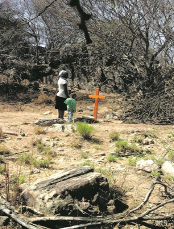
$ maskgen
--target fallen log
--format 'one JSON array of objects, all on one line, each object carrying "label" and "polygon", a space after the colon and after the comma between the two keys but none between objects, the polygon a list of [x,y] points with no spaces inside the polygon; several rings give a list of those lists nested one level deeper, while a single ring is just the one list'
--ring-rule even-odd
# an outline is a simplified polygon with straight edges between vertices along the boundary
[{"label": "fallen log", "polygon": [[[32,218],[31,217],[30,222],[38,223],[49,222],[67,221],[71,221],[74,225],[76,221],[77,222],[83,222],[85,223],[71,226],[62,227],[61,229],[75,229],[93,227],[105,225],[114,225],[122,223],[126,224],[134,222],[136,223],[139,222],[139,223],[147,221],[159,221],[164,220],[169,221],[174,219],[174,212],[170,215],[161,215],[157,217],[151,216],[149,216],[150,214],[155,212],[157,209],[161,208],[166,205],[174,202],[174,197],[171,192],[168,191],[168,187],[164,184],[163,183],[158,181],[154,181],[151,186],[143,201],[136,207],[130,210],[127,210],[122,213],[110,215],[111,216],[101,217],[70,217],[66,216],[46,217],[40,217]],[[145,204],[148,203],[150,197],[156,185],[160,185],[163,186],[165,194],[171,199],[169,199],[159,204],[157,204],[153,207],[144,211],[145,212],[141,212],[135,213],[138,211],[140,211]]]}]

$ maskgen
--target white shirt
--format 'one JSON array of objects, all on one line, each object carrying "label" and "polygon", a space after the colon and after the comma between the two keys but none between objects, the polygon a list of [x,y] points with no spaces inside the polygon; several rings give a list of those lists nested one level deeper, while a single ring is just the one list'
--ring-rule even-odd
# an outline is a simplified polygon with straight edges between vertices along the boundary
[{"label": "white shirt", "polygon": [[61,77],[60,77],[58,81],[58,86],[59,90],[57,94],[57,96],[61,97],[66,98],[65,90],[64,89],[64,85],[67,84],[67,80],[65,78]]}]

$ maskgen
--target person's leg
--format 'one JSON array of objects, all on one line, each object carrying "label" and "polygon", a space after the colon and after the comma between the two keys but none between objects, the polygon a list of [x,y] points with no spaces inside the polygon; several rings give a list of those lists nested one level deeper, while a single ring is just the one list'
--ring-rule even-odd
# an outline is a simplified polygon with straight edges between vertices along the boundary
[{"label": "person's leg", "polygon": [[64,117],[64,110],[58,110],[58,118],[63,119]]},{"label": "person's leg", "polygon": [[68,119],[69,123],[71,119],[71,113],[69,109],[68,111]]},{"label": "person's leg", "polygon": [[72,122],[73,112],[74,111],[70,110],[69,113],[68,117],[69,116],[68,118],[69,122]]},{"label": "person's leg", "polygon": [[73,119],[73,113],[74,113],[72,109],[71,116],[71,123]]}]

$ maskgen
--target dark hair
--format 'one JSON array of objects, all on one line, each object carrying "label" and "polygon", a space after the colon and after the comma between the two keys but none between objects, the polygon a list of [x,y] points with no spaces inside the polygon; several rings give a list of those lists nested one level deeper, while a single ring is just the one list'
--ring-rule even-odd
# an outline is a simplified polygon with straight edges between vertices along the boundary
[{"label": "dark hair", "polygon": [[71,96],[72,98],[76,98],[76,94],[75,93],[71,93]]}]

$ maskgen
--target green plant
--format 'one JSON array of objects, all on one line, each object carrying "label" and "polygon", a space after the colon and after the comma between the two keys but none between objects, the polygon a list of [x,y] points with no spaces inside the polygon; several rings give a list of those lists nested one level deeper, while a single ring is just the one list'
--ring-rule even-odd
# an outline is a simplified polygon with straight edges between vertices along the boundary
[{"label": "green plant", "polygon": [[20,184],[24,183],[26,181],[27,177],[27,176],[21,173],[17,174],[16,176],[16,174],[11,177],[11,181],[13,185],[13,190],[17,190]]},{"label": "green plant", "polygon": [[81,158],[87,159],[88,157],[88,152],[82,152],[81,154]]},{"label": "green plant", "polygon": [[4,163],[4,159],[3,156],[0,155],[0,163]]},{"label": "green plant", "polygon": [[165,158],[157,158],[153,155],[145,155],[144,159],[147,160],[153,160],[156,164],[160,166],[165,162]]},{"label": "green plant", "polygon": [[37,148],[39,152],[43,152],[43,153],[48,155],[51,154],[51,150],[50,146],[46,145],[42,146],[44,145],[41,145],[37,147]]},{"label": "green plant", "polygon": [[101,148],[101,146],[99,145],[95,145],[94,148],[96,150],[100,150]]},{"label": "green plant", "polygon": [[167,134],[169,134],[169,137],[174,137],[174,132],[171,131]]},{"label": "green plant", "polygon": [[0,173],[3,173],[5,170],[5,165],[0,165]]},{"label": "green plant", "polygon": [[85,162],[79,164],[79,166],[91,166],[89,167],[94,168],[94,164],[89,161],[85,161]]},{"label": "green plant", "polygon": [[50,159],[48,158],[43,159],[38,161],[37,160],[35,165],[36,167],[45,168],[49,168],[50,166]]},{"label": "green plant", "polygon": [[166,150],[168,155],[168,159],[172,161],[173,163],[174,161],[174,149],[168,148]]},{"label": "green plant", "polygon": [[152,153],[152,149],[148,149],[150,148],[146,149],[143,149],[143,152],[146,154],[151,154]]},{"label": "green plant", "polygon": [[21,164],[25,164],[32,165],[33,164],[35,160],[33,156],[30,154],[23,153],[25,154],[21,154],[18,159]]},{"label": "green plant", "polygon": [[133,141],[137,143],[142,143],[143,139],[144,138],[140,135],[137,136],[136,135]]},{"label": "green plant", "polygon": [[33,144],[33,146],[35,146],[39,152],[43,152],[43,153],[48,155],[51,154],[51,150],[50,146],[47,145],[42,142],[41,139],[36,140]]},{"label": "green plant", "polygon": [[94,171],[102,174],[107,178],[110,185],[114,184],[115,183],[114,174],[112,171],[105,168],[104,168],[98,167],[100,168],[94,168]]},{"label": "green plant", "polygon": [[90,125],[86,123],[81,122],[77,122],[76,124],[77,128],[77,130],[81,135],[84,139],[90,139],[93,131],[94,131],[94,130],[93,126]]},{"label": "green plant", "polygon": [[37,159],[32,156],[34,155],[27,154],[24,154],[20,155],[18,159],[21,164],[34,165],[32,166],[43,168],[47,168],[51,166],[49,166],[50,164],[50,160],[49,158],[38,160]]},{"label": "green plant", "polygon": [[132,166],[136,165],[136,162],[141,158],[138,157],[132,156],[128,158],[128,163],[131,167]]},{"label": "green plant", "polygon": [[153,170],[151,173],[152,176],[156,178],[160,177],[160,172],[157,170]]},{"label": "green plant", "polygon": [[107,155],[106,159],[110,162],[116,162],[117,158],[117,156],[113,154],[108,154],[110,155]]},{"label": "green plant", "polygon": [[157,138],[157,135],[151,130],[151,131],[144,132],[141,134],[145,137]]},{"label": "green plant", "polygon": [[118,141],[120,138],[120,134],[117,132],[115,131],[109,134],[109,138],[113,141]]},{"label": "green plant", "polygon": [[141,154],[142,152],[142,150],[138,148],[136,144],[130,144],[126,141],[122,140],[118,140],[116,143],[116,152],[117,154],[121,154],[121,153],[125,155],[128,154]]}]

